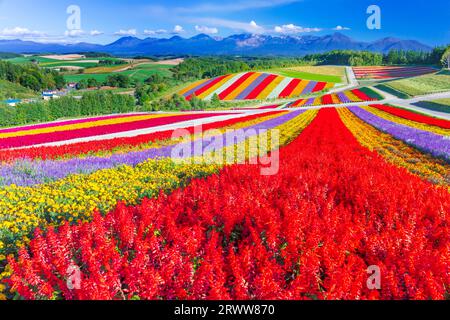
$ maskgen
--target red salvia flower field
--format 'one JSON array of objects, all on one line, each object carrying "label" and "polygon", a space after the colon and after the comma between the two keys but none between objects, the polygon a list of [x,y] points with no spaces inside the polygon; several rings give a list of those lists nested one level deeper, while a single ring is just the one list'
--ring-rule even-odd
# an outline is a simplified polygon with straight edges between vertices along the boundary
[{"label": "red salvia flower field", "polygon": [[[237,165],[226,167],[217,175],[195,180],[185,189],[179,189],[168,195],[162,194],[156,199],[146,199],[136,207],[119,206],[106,216],[97,214],[91,222],[37,232],[28,249],[23,248],[17,258],[9,257],[12,274],[7,280],[10,286],[26,299],[59,298],[76,299],[261,299],[445,299],[449,289],[449,227],[450,197],[447,190],[425,181],[401,168],[388,163],[376,153],[362,147],[343,123],[334,109],[324,109],[293,143],[281,149],[280,172],[274,176],[261,176],[257,165]],[[367,286],[367,267],[377,265],[381,270],[382,290],[370,290]],[[68,291],[66,271],[73,265],[81,267],[81,288]]]}]

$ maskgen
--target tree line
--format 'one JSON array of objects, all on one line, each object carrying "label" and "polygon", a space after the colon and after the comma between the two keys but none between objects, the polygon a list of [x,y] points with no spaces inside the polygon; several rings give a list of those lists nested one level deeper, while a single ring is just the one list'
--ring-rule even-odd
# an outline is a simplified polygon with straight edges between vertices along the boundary
[{"label": "tree line", "polygon": [[60,75],[57,71],[46,69],[42,69],[37,66],[32,64],[20,65],[16,65],[6,61],[0,61],[0,79],[15,83],[35,91],[40,91],[50,89],[62,89],[65,85],[65,81],[62,75]]},{"label": "tree line", "polygon": [[0,105],[0,127],[11,126],[33,123],[53,121],[59,119],[64,118],[101,115],[130,112],[135,111],[137,107],[135,101],[134,97],[127,95],[118,95],[111,92],[94,92],[85,94],[79,99],[69,96],[51,100],[22,104],[16,106]]},{"label": "tree line", "polygon": [[233,57],[229,56],[213,57],[194,57],[188,58],[181,64],[173,68],[174,78],[178,80],[185,81],[195,79],[210,78],[226,74],[242,72],[253,70],[266,70],[274,68],[282,68],[303,65],[344,65],[357,66],[380,65],[431,65],[440,66],[443,55],[447,47],[436,47],[430,52],[424,52],[397,50],[393,50],[386,54],[367,51],[341,50],[335,50],[324,53],[309,54],[302,57],[289,58],[287,57],[269,57],[265,58],[257,57]]}]

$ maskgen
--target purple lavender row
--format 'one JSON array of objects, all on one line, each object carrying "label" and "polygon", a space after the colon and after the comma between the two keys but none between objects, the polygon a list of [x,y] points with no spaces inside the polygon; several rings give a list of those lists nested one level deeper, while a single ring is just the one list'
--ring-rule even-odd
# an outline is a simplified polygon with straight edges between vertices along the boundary
[{"label": "purple lavender row", "polygon": [[339,98],[342,103],[351,103],[350,99],[346,96],[344,92],[338,92],[337,94]]},{"label": "purple lavender row", "polygon": [[[149,159],[171,157],[174,150],[193,150],[191,154],[180,155],[176,157],[185,158],[192,156],[200,156],[210,144],[202,142],[201,138],[195,141],[182,143],[174,145],[123,154],[114,154],[108,157],[98,157],[74,158],[66,161],[48,160],[42,161],[20,160],[13,164],[7,165],[0,167],[0,185],[32,186],[38,184],[49,182],[64,178],[72,174],[88,174],[103,169],[113,168],[122,165],[127,165],[134,166]],[[227,138],[227,133],[210,138],[211,144],[220,139],[222,139],[224,147],[241,142],[247,138],[259,134],[263,130],[269,130],[291,120],[304,112],[304,110],[298,110],[283,115],[243,129],[248,133],[244,136],[239,136],[233,141]]]},{"label": "purple lavender row", "polygon": [[442,158],[448,162],[450,162],[450,139],[447,137],[399,124],[386,120],[371,113],[359,107],[349,107],[349,110],[359,118],[369,124],[382,131],[391,135],[395,138],[400,140],[422,151],[429,153],[434,156]]},{"label": "purple lavender row", "polygon": [[313,96],[312,98],[308,98],[304,105],[302,106],[309,106],[313,105],[313,104],[315,100],[315,99]]}]

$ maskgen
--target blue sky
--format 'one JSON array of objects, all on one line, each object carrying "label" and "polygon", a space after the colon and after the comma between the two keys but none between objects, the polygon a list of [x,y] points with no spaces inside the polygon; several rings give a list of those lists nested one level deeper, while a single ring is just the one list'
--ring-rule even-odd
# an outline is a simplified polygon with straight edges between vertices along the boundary
[{"label": "blue sky", "polygon": [[[21,39],[45,42],[76,42],[109,43],[126,34],[142,38],[149,37],[170,37],[177,34],[186,38],[201,33],[224,37],[231,34],[246,32],[270,34],[321,35],[339,31],[358,40],[369,41],[388,36],[418,40],[430,45],[450,44],[450,5],[448,0],[264,0],[236,0],[230,1],[202,0],[186,1],[164,0],[130,0],[126,1],[108,0],[0,0],[0,39]],[[366,25],[368,5],[377,4],[381,9],[381,30],[369,30]],[[66,11],[70,5],[77,5],[81,10],[79,30],[69,31],[66,23],[69,16]]]}]

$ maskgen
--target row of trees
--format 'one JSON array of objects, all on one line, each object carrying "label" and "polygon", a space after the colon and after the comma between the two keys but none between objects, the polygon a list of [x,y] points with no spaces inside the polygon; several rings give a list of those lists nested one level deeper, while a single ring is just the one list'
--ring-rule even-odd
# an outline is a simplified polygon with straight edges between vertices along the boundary
[{"label": "row of trees", "polygon": [[308,55],[304,57],[305,60],[317,64],[331,64],[357,66],[374,65],[441,65],[441,59],[447,47],[436,47],[430,52],[396,50],[392,50],[386,54],[364,51],[340,50],[336,50],[325,53]]},{"label": "row of trees", "polygon": [[321,65],[325,64],[358,66],[373,65],[441,65],[441,60],[447,47],[436,47],[430,52],[425,52],[393,50],[386,54],[366,51],[340,50],[335,50],[324,53],[310,54],[303,57],[291,58],[272,57],[268,58],[234,57],[225,56],[221,57],[208,57],[188,58],[184,62],[173,69],[175,79],[185,81],[185,80],[214,77],[225,74],[256,70],[287,67],[303,65]]},{"label": "row of trees", "polygon": [[272,58],[232,57],[225,56],[223,57],[208,57],[188,58],[181,64],[173,68],[173,77],[177,80],[185,81],[191,79],[208,78],[226,74],[252,70],[288,67],[310,63],[305,61],[301,58],[280,58],[282,57]]},{"label": "row of trees", "polygon": [[0,79],[6,80],[18,84],[35,91],[40,91],[48,89],[62,89],[65,85],[65,81],[62,75],[55,71],[47,69],[41,69],[37,66],[31,64],[21,65],[16,65],[6,61],[0,61]]},{"label": "row of trees", "polygon": [[109,75],[105,81],[100,81],[94,78],[89,78],[81,79],[78,83],[76,88],[80,90],[90,88],[94,88],[102,86],[108,86],[122,88],[129,88],[132,84],[132,82],[128,76],[120,74],[115,74],[117,75]]},{"label": "row of trees", "polygon": [[134,97],[127,95],[119,95],[108,92],[94,92],[84,94],[80,100],[72,97],[62,97],[54,100],[22,104],[16,107],[4,105],[0,107],[0,126],[13,126],[31,123],[52,121],[62,118],[100,115],[107,114],[133,112],[137,109]]}]

